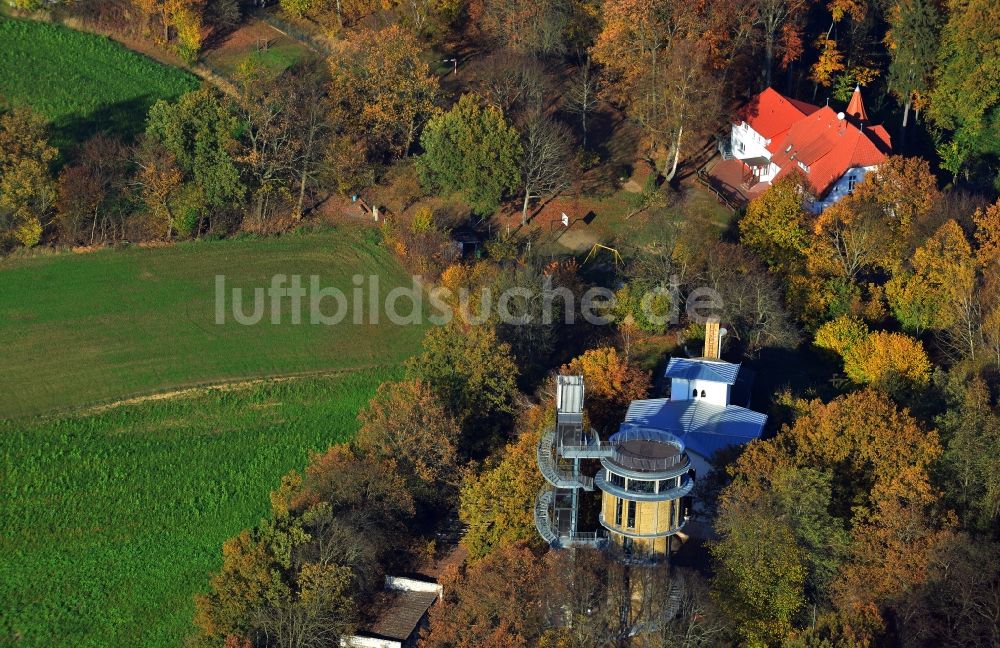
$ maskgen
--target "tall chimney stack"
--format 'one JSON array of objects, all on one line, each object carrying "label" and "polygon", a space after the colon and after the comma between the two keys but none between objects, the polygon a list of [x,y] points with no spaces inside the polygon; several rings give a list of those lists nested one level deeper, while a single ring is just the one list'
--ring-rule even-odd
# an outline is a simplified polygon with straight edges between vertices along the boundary
[{"label": "tall chimney stack", "polygon": [[721,343],[720,320],[719,316],[710,316],[706,322],[706,328],[703,357],[710,359],[721,359]]}]

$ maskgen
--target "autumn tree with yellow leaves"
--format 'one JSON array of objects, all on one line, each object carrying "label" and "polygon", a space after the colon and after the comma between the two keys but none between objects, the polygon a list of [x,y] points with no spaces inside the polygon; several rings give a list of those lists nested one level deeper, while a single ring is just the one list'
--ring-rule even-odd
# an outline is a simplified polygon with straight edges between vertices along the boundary
[{"label": "autumn tree with yellow leaves", "polygon": [[903,334],[881,331],[870,332],[863,323],[849,316],[842,316],[826,323],[817,330],[815,340],[816,346],[832,351],[842,358],[846,376],[853,382],[860,385],[871,385],[889,394],[900,395],[909,389],[922,387],[928,383],[932,366],[921,342]]},{"label": "autumn tree with yellow leaves", "polygon": [[45,123],[41,116],[25,108],[18,108],[0,115],[0,247],[33,246],[40,241],[44,222],[56,200],[56,187],[49,166],[58,153],[48,143]]},{"label": "autumn tree with yellow leaves", "polygon": [[895,275],[886,285],[886,295],[896,317],[905,328],[919,335],[923,330],[944,330],[954,325],[961,319],[963,310],[973,307],[971,303],[974,298],[975,268],[971,247],[963,231],[956,221],[950,219],[914,253],[907,269]]}]

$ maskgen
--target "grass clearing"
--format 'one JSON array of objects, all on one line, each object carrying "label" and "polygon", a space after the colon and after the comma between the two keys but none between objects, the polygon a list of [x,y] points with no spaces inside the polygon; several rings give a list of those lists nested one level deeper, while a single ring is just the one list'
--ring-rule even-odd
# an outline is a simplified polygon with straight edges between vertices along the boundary
[{"label": "grass clearing", "polygon": [[304,467],[308,451],[348,439],[357,428],[356,415],[382,381],[401,377],[399,367],[353,371],[337,376],[263,383],[233,390],[209,390],[198,395],[118,407],[96,415],[44,420],[0,422],[0,543],[0,645],[37,646],[178,646],[192,630],[193,594],[207,588],[209,572],[220,567],[222,542],[267,514],[269,493],[289,469]]},{"label": "grass clearing", "polygon": [[[292,324],[290,299],[282,299],[281,324],[271,324],[269,303],[263,321],[253,326],[241,325],[232,319],[232,288],[243,288],[244,312],[251,313],[254,288],[267,288],[275,274],[301,275],[306,286],[311,275],[318,275],[321,286],[335,286],[351,297],[353,276],[377,277],[382,297],[395,286],[409,286],[410,280],[393,258],[372,239],[370,230],[347,226],[315,232],[293,233],[277,238],[190,242],[162,248],[101,250],[86,254],[68,253],[0,261],[0,359],[0,419],[76,409],[83,406],[185,387],[259,377],[398,364],[418,350],[425,328],[418,325],[396,326],[382,315],[377,323],[353,324],[351,314],[335,326],[309,324],[308,298],[303,301],[302,324]],[[215,323],[216,275],[225,275],[228,292],[226,324]],[[322,306],[328,315],[337,308],[329,298]],[[400,312],[409,309],[402,300]]]},{"label": "grass clearing", "polygon": [[218,74],[231,78],[235,76],[241,64],[247,59],[252,59],[272,74],[276,75],[311,55],[306,45],[292,37],[276,30],[263,20],[256,19],[242,26],[231,34],[217,47],[205,52],[204,63]]},{"label": "grass clearing", "polygon": [[134,52],[107,38],[75,31],[62,26],[0,17],[0,96],[13,104],[24,103],[36,109],[53,123],[53,144],[61,148],[82,140],[99,131],[106,131],[129,140],[143,130],[148,109],[158,98],[174,99],[198,86],[198,79],[183,70],[163,65]]}]

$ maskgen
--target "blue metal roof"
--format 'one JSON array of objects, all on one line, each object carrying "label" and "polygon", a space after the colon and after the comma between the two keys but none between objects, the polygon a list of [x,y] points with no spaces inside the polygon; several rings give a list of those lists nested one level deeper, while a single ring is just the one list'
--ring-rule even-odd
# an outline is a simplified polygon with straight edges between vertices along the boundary
[{"label": "blue metal roof", "polygon": [[666,399],[635,400],[630,404],[622,428],[637,426],[665,430],[681,438],[687,449],[707,459],[717,451],[729,446],[743,444],[759,437],[767,419],[766,415],[741,407],[732,405],[725,407],[709,403],[700,399],[677,401]]},{"label": "blue metal roof", "polygon": [[720,382],[731,385],[735,383],[741,365],[718,360],[696,359],[688,359],[675,357],[670,359],[664,376],[671,378]]}]

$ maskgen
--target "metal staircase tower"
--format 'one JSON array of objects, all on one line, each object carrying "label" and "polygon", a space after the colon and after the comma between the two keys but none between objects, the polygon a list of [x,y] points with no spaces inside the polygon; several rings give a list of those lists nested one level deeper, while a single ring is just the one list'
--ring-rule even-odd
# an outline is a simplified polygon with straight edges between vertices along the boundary
[{"label": "metal staircase tower", "polygon": [[557,376],[557,410],[555,426],[543,434],[536,448],[536,458],[539,469],[547,483],[536,498],[534,514],[536,526],[540,534],[552,547],[583,546],[596,546],[603,543],[606,535],[602,532],[579,532],[580,490],[594,491],[594,477],[581,473],[581,458],[597,458],[610,451],[602,448],[597,434],[591,430],[585,432],[583,422],[583,408],[584,388],[582,376]]}]

